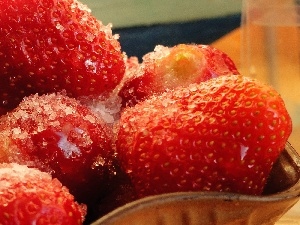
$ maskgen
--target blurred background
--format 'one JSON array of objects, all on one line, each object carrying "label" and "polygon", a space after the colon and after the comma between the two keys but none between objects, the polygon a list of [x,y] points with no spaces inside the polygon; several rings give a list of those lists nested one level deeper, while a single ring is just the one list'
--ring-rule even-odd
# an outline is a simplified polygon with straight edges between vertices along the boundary
[{"label": "blurred background", "polygon": [[159,44],[167,46],[172,46],[181,43],[186,43],[209,44],[236,28],[240,26],[242,2],[241,0],[80,0],[91,9],[93,14],[105,24],[112,23],[114,34],[119,34],[122,50],[126,52],[128,56],[136,56],[140,58],[148,52],[153,51],[154,47]]}]

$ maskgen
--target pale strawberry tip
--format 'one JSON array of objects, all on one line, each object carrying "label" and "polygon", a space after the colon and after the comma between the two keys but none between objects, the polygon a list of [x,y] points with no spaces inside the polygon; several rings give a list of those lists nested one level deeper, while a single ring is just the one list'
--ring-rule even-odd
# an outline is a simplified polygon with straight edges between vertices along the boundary
[{"label": "pale strawberry tip", "polygon": [[130,69],[130,76],[125,75],[123,85],[120,89],[118,94],[122,99],[122,104],[124,107],[128,106],[132,106],[139,102],[146,99],[154,94],[159,94],[169,89],[173,89],[180,86],[187,86],[193,83],[199,83],[220,76],[232,74],[238,75],[239,73],[233,61],[223,52],[210,46],[205,45],[187,44],[181,44],[171,47],[167,47],[159,45],[155,47],[154,51],[150,52],[143,56],[143,62],[133,69]]},{"label": "pale strawberry tip", "polygon": [[[192,83],[199,82],[201,81],[201,77],[199,75],[204,71],[206,61],[205,56],[198,48],[196,45],[179,45],[170,49],[169,54],[162,58],[156,58],[157,63],[156,65],[157,75],[155,78],[160,79],[155,81],[158,83],[159,82],[163,84],[162,91],[168,89],[172,89],[178,86],[186,86]],[[164,51],[161,48],[160,51]]]}]

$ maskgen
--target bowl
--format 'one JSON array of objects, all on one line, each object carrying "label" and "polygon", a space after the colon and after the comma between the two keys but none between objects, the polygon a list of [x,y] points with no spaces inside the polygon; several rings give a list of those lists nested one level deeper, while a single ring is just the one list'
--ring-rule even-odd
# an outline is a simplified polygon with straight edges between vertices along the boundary
[{"label": "bowl", "polygon": [[260,225],[264,224],[266,225],[273,224],[281,218],[290,208],[296,204],[300,197],[300,157],[291,145],[287,143],[285,149],[280,156],[278,160],[274,165],[263,194],[259,196],[246,195],[231,193],[209,192],[182,192],[165,194],[147,197],[127,204],[118,208],[97,220],[91,225],[124,225],[126,224],[135,225],[207,225],[211,224],[218,225]]}]

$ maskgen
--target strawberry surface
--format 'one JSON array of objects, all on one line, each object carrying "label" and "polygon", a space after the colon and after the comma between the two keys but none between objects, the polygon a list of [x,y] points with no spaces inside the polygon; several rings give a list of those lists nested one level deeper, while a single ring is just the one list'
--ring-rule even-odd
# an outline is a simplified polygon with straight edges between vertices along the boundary
[{"label": "strawberry surface", "polygon": [[59,179],[70,191],[75,197],[77,201],[89,204],[99,200],[104,195],[108,188],[111,179],[115,177],[114,153],[111,146],[112,142],[112,132],[110,127],[98,116],[74,99],[66,96],[62,93],[39,96],[35,95],[27,97],[12,111],[1,117],[0,122],[0,162],[14,162],[38,168],[43,171],[52,174],[52,176]]},{"label": "strawberry surface", "polygon": [[180,44],[172,47],[156,46],[155,50],[147,54],[143,57],[143,61],[138,67],[131,59],[129,69],[130,73],[125,75],[125,81],[123,86],[119,92],[119,96],[123,97],[123,106],[131,106],[155,93],[160,93],[168,89],[172,89],[178,86],[186,86],[192,83],[198,83],[218,76],[230,74],[239,74],[233,61],[223,52],[210,46],[204,45]]},{"label": "strawberry surface", "polygon": [[13,108],[26,96],[37,93],[41,94],[66,90],[68,95],[73,97],[104,94],[113,90],[123,77],[125,68],[124,62],[117,36],[112,35],[111,25],[105,26],[92,15],[89,8],[76,0],[0,0],[0,80],[0,107],[9,110]]},{"label": "strawberry surface", "polygon": [[262,193],[267,178],[274,162],[284,148],[287,139],[291,132],[291,120],[282,99],[274,89],[255,80],[239,75],[229,75],[210,79],[199,84],[193,84],[186,87],[180,87],[152,97],[131,107],[125,109],[121,116],[117,132],[116,148],[122,166],[131,178],[139,197],[169,192],[186,191],[220,191],[258,195]]},{"label": "strawberry surface", "polygon": [[86,207],[75,202],[74,197],[69,192],[67,188],[63,186],[57,179],[52,179],[51,175],[45,173],[33,168],[29,168],[26,166],[13,163],[11,164],[0,164],[0,220],[2,225],[14,225],[18,224],[27,225],[35,224],[40,225],[51,225],[49,224],[62,225],[78,225],[83,223],[86,212]]}]

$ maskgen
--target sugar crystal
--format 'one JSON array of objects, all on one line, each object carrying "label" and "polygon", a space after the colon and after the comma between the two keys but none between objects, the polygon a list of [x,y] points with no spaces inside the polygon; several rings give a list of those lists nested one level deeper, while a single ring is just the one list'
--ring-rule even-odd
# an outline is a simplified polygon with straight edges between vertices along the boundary
[{"label": "sugar crystal", "polygon": [[61,31],[64,31],[64,27],[59,23],[57,23],[56,26],[57,29]]},{"label": "sugar crystal", "polygon": [[62,132],[56,132],[56,133],[60,138],[60,140],[58,142],[58,146],[63,152],[65,157],[67,158],[71,158],[74,154],[77,155],[81,155],[81,151],[80,150],[76,145],[72,143],[67,140],[67,136]]},{"label": "sugar crystal", "polygon": [[73,10],[77,8],[83,11],[85,11],[89,13],[91,13],[91,9],[86,5],[85,5],[80,2],[76,0],[74,0],[71,5],[71,9],[73,9]]},{"label": "sugar crystal", "polygon": [[112,125],[115,121],[119,119],[119,115],[121,107],[121,97],[112,95],[107,98],[108,97],[100,96],[91,98],[89,97],[83,97],[80,99],[81,103],[88,106],[99,118],[103,120],[107,123]]}]

